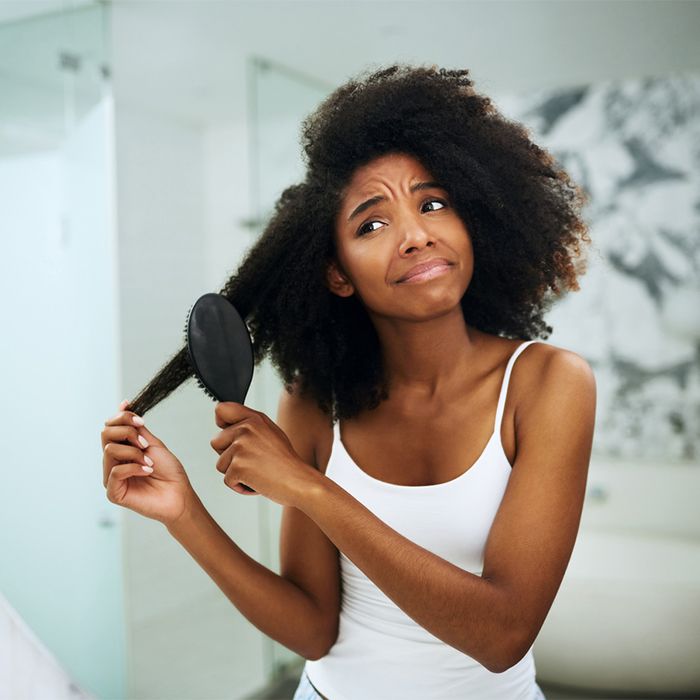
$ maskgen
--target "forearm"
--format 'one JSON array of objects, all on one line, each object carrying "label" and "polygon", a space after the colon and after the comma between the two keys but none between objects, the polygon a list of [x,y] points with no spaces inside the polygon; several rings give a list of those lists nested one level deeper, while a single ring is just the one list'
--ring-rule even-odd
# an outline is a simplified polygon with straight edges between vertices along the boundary
[{"label": "forearm", "polygon": [[319,610],[312,598],[292,582],[275,573],[250,557],[234,543],[207,511],[199,499],[195,496],[191,507],[178,523],[167,527],[168,531],[189,553],[213,580],[238,610],[253,624],[265,634],[305,658],[316,658],[326,652],[326,635]]},{"label": "forearm", "polygon": [[413,542],[395,531],[334,482],[320,473],[312,486],[299,495],[295,505],[314,521],[334,544],[405,613],[437,638],[472,657],[491,670],[507,669],[511,649],[516,648],[518,636],[511,622],[507,595],[489,581],[463,570]]}]

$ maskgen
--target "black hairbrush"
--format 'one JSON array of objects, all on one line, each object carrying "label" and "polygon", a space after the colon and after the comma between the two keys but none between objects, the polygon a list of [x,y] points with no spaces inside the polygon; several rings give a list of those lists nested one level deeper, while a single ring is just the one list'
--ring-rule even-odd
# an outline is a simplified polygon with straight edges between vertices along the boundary
[{"label": "black hairbrush", "polygon": [[[216,293],[206,293],[197,300],[188,312],[185,331],[189,359],[198,384],[210,398],[218,402],[234,401],[243,404],[253,377],[254,361],[252,343],[247,327],[234,305],[223,295]],[[255,491],[242,484],[249,491]]]},{"label": "black hairbrush", "polygon": [[251,338],[246,325],[234,305],[223,295],[216,293],[207,293],[200,297],[189,310],[185,330],[189,358],[198,384],[210,398],[218,402],[231,401],[243,404],[252,379],[254,364]]}]

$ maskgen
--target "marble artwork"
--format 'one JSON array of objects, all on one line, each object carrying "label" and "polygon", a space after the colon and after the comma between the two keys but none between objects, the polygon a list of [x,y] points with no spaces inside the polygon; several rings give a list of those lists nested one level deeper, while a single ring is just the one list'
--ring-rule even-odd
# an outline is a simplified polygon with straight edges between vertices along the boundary
[{"label": "marble artwork", "polygon": [[497,108],[508,118],[526,125],[532,140],[547,149],[590,197],[583,214],[589,225],[588,270],[580,279],[581,289],[559,299],[545,317],[554,330],[546,341],[575,351],[587,360],[596,374],[598,397],[593,451],[615,457],[658,461],[697,460],[700,452],[700,75],[683,73],[660,77],[647,77],[504,96],[492,95]]}]

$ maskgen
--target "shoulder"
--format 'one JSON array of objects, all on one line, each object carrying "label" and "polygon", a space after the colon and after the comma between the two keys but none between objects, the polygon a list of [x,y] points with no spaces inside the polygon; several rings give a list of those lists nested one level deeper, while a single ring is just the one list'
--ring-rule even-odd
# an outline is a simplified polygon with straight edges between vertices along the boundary
[{"label": "shoulder", "polygon": [[512,374],[513,393],[517,396],[515,415],[516,427],[527,416],[536,412],[536,408],[544,403],[579,402],[582,407],[594,408],[596,399],[596,384],[594,372],[585,358],[574,351],[545,342],[537,341],[524,350],[513,365]]},{"label": "shoulder", "polygon": [[330,417],[321,410],[313,397],[301,393],[298,384],[293,384],[290,391],[283,387],[280,396],[276,423],[286,434],[295,450],[304,461],[319,469],[318,446],[328,433],[332,433],[332,422]]},{"label": "shoulder", "polygon": [[[582,356],[571,350],[557,346],[548,342],[537,340],[520,352],[512,368],[513,381],[518,381],[535,385],[544,378],[557,379],[567,378],[575,381],[594,382],[593,372],[588,362]],[[509,344],[506,350],[506,359],[510,357],[525,341],[517,340],[505,340]]]},{"label": "shoulder", "polygon": [[568,384],[595,386],[595,379],[594,374],[587,360],[574,351],[544,342],[534,342],[530,350],[530,368],[536,372],[539,379],[547,380],[551,382],[562,381]]}]

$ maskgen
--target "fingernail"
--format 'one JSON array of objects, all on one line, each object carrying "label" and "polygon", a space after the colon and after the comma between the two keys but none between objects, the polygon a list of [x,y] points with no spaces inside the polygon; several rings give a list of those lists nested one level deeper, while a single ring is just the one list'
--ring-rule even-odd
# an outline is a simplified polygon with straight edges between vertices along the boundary
[{"label": "fingernail", "polygon": [[134,414],[133,419],[134,424],[141,426],[145,425],[145,423],[144,419]]},{"label": "fingernail", "polygon": [[142,466],[142,470],[148,473],[150,473],[154,471],[152,467],[146,466]]},{"label": "fingernail", "polygon": [[153,461],[149,456],[145,455],[144,454],[144,459],[149,466],[153,466],[154,462]]},{"label": "fingernail", "polygon": [[139,434],[138,439],[141,445],[145,448],[147,448],[149,445],[148,441],[142,436],[140,435]]}]

